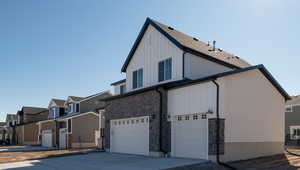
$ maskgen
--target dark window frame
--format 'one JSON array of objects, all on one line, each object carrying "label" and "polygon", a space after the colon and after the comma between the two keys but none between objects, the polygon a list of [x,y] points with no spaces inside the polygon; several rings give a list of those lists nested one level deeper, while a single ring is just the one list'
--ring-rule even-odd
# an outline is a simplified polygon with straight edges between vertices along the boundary
[{"label": "dark window frame", "polygon": [[171,80],[172,78],[172,58],[168,58],[164,60],[163,60],[158,63],[158,82],[162,82],[164,81]]}]

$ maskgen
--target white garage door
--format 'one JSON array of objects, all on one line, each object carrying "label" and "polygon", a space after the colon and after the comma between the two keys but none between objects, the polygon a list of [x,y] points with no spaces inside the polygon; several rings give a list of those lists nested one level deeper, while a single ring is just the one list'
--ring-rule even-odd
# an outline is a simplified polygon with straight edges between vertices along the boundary
[{"label": "white garage door", "polygon": [[202,119],[202,115],[182,115],[180,116],[176,116],[172,117],[171,128],[171,156],[176,157],[188,158],[203,159],[208,159],[208,128],[207,119]]},{"label": "white garage door", "polygon": [[150,117],[147,116],[143,117],[137,117],[128,119],[124,119],[112,120],[110,122],[111,127],[110,132],[110,142],[111,152],[122,153],[134,154],[145,155],[149,155],[149,118]]},{"label": "white garage door", "polygon": [[44,130],[46,131],[42,131],[42,146],[47,147],[52,147],[52,134],[51,130]]}]

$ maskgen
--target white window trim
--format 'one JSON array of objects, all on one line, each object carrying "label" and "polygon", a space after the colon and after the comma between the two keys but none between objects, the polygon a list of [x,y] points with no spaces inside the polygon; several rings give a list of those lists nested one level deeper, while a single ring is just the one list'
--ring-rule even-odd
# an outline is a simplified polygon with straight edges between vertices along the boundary
[{"label": "white window trim", "polygon": [[[290,113],[288,112],[293,112],[293,105],[286,105],[285,108],[285,112]],[[287,108],[290,108],[290,111],[287,111]]]}]

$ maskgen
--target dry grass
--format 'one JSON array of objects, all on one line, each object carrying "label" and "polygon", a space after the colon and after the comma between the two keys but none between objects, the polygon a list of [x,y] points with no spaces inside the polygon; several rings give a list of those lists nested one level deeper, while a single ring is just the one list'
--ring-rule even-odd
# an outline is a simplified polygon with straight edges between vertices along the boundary
[{"label": "dry grass", "polygon": [[92,149],[75,149],[73,150],[58,150],[46,151],[22,152],[0,152],[0,163],[3,163],[16,162],[30,160],[46,158],[57,156],[61,156],[65,155],[76,154],[84,153],[91,150]]}]

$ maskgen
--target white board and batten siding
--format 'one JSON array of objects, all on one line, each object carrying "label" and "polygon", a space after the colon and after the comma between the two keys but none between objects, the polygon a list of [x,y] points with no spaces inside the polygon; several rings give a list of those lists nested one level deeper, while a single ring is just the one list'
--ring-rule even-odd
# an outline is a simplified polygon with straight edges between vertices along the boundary
[{"label": "white board and batten siding", "polygon": [[163,60],[170,58],[172,58],[172,79],[168,81],[178,80],[182,79],[182,59],[183,51],[177,47],[163,35],[159,32],[152,26],[150,25],[146,31],[129,64],[126,71],[126,86],[128,92],[132,90],[132,72],[138,69],[143,68],[143,87],[148,87],[153,85],[158,84],[158,63]]},{"label": "white board and batten siding", "polygon": [[[211,110],[215,114],[216,98],[216,90],[215,86],[212,82],[208,82],[204,83],[185,87],[174,89],[168,91],[168,114],[170,115],[171,125],[171,156],[176,157],[190,158],[201,159],[208,159],[208,117],[213,115],[207,115],[206,119],[201,116]],[[196,114],[196,118],[194,117]]]},{"label": "white board and batten siding", "polygon": [[121,85],[126,85],[125,81],[124,83],[121,83],[113,86],[114,90],[114,95],[119,95],[121,93],[120,90]]}]

